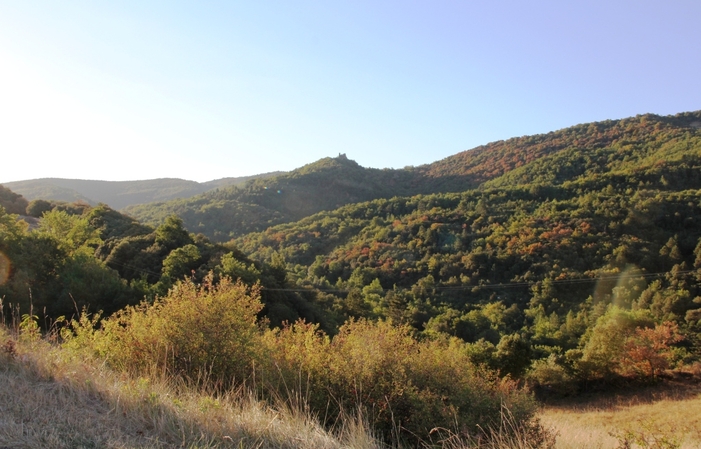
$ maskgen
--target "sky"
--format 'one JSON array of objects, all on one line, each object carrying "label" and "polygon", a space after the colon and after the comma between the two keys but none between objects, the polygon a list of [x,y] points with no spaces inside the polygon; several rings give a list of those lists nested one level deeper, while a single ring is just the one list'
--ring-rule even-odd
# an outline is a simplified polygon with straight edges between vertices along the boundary
[{"label": "sky", "polygon": [[378,0],[290,1],[121,1],[117,2],[0,0],[0,182],[49,177],[110,180],[178,178],[200,181],[291,169],[343,153],[364,167],[395,168],[425,164],[497,140],[552,131],[581,123],[652,113],[666,115],[701,109],[701,4],[698,0],[446,1]]}]

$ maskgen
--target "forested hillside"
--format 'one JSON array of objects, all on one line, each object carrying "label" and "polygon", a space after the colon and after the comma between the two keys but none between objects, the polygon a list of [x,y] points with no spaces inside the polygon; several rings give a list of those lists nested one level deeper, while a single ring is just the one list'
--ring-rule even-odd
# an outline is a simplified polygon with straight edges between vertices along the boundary
[{"label": "forested hillside", "polygon": [[[479,356],[519,377],[538,359],[543,372],[556,373],[564,379],[631,373],[636,368],[656,376],[656,368],[640,368],[623,352],[628,336],[616,326],[631,329],[650,326],[662,333],[669,331],[655,325],[687,330],[685,349],[675,352],[679,359],[698,357],[696,341],[701,311],[701,134],[697,127],[700,113],[667,117],[642,116],[631,119],[581,126],[531,139],[535,145],[508,156],[509,167],[518,165],[518,154],[524,155],[523,165],[464,193],[421,195],[351,205],[236,239],[237,247],[259,261],[282,255],[297,285],[320,290],[319,296],[331,303],[339,323],[348,317],[386,318],[407,323],[429,335],[450,334],[475,344]],[[542,140],[569,142],[552,151],[542,151]],[[541,156],[528,163],[525,155],[535,152]],[[607,341],[617,342],[618,348],[606,348]],[[505,167],[500,161],[491,161],[491,167]]]},{"label": "forested hillside", "polygon": [[[649,138],[651,144],[698,129],[700,125],[698,114],[689,113],[666,117],[646,115],[633,118],[580,125],[547,134],[517,138],[491,143],[427,165],[396,170],[363,168],[343,155],[336,158],[326,158],[283,175],[250,181],[244,185],[219,189],[192,198],[130,207],[125,211],[143,222],[156,226],[173,213],[182,218],[186,228],[192,232],[200,232],[216,241],[224,241],[250,232],[261,231],[271,226],[294,221],[321,211],[329,211],[342,206],[368,200],[436,193],[460,192],[479,187],[491,180],[504,184],[516,181],[525,184],[546,184],[554,182],[543,173],[531,179],[517,179],[524,171],[524,167],[536,161],[547,165],[563,161],[564,165],[556,165],[561,180],[581,173],[575,173],[568,167],[573,163],[567,154],[603,148],[623,148],[630,145],[642,146]],[[561,153],[565,159],[549,159],[546,157]],[[580,165],[582,170],[592,170],[591,166]],[[623,156],[620,163],[628,163]]]},{"label": "forested hillside", "polygon": [[273,324],[304,319],[325,324],[323,313],[298,293],[277,290],[285,286],[286,274],[280,262],[269,264],[255,263],[231,245],[214,244],[202,235],[189,234],[182,226],[181,220],[172,215],[157,229],[146,226],[104,205],[93,207],[86,204],[45,203],[52,208],[44,212],[37,228],[29,231],[27,224],[0,207],[0,297],[7,317],[15,308],[24,314],[32,310],[47,325],[60,316],[76,316],[83,309],[91,313],[102,311],[108,315],[130,305],[165,294],[176,282],[185,278],[201,281],[212,271],[217,277],[228,276],[243,280],[250,284],[258,282],[268,289],[261,295],[265,308],[263,312]]},{"label": "forested hillside", "polygon": [[[145,362],[195,379],[206,360],[210,371],[230,381],[263,372],[282,377],[282,384],[268,386],[278,395],[287,381],[305,377],[313,413],[326,413],[331,402],[350,408],[371,405],[379,410],[372,423],[390,436],[396,412],[422,436],[431,431],[426,416],[441,416],[440,426],[457,416],[464,422],[484,424],[499,414],[498,397],[508,398],[526,421],[533,411],[519,386],[526,384],[547,394],[572,395],[597,385],[656,380],[674,370],[692,377],[701,361],[701,111],[668,117],[646,116],[577,126],[549,134],[494,143],[426,166],[401,170],[368,170],[342,156],[325,159],[280,176],[253,180],[238,188],[223,188],[192,199],[130,209],[158,224],[152,227],[102,204],[31,202],[7,189],[0,190],[0,292],[4,315],[38,321],[45,329],[61,317],[104,311],[72,325],[78,337],[117,367],[143,368]],[[470,413],[478,388],[492,390],[483,416]],[[42,217],[34,230],[10,212],[24,209]],[[234,302],[245,309],[246,323],[226,311]],[[228,320],[247,329],[243,338],[228,331]],[[375,389],[356,389],[359,378]],[[159,348],[180,353],[163,356]],[[193,340],[192,328],[204,330]]]},{"label": "forested hillside", "polygon": [[126,208],[126,212],[146,223],[157,225],[170,215],[175,214],[182,218],[187,229],[193,232],[200,232],[217,241],[225,241],[248,232],[261,231],[272,225],[293,221],[323,210],[331,210],[346,204],[410,193],[414,174],[410,171],[367,169],[341,155],[336,158],[326,158],[279,176],[249,181],[243,186],[221,188],[192,198],[154,204],[147,204]]}]

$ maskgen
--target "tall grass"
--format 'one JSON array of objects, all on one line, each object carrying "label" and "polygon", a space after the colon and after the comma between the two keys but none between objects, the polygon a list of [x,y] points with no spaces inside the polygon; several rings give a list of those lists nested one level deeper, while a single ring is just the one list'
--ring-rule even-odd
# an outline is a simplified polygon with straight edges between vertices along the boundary
[{"label": "tall grass", "polygon": [[254,393],[243,388],[211,394],[192,388],[179,379],[157,372],[146,375],[127,371],[115,372],[104,363],[84,358],[81,354],[43,341],[21,340],[3,328],[0,336],[0,447],[25,448],[170,448],[175,447],[198,448],[376,448],[381,447],[361,417],[346,416],[333,428],[323,428],[316,419],[302,409],[283,402],[273,403],[259,400]]},{"label": "tall grass", "polygon": [[[0,445],[20,439],[28,447],[387,447],[445,446],[478,447],[521,435],[542,436],[542,429],[531,425],[536,406],[531,396],[517,385],[471,364],[465,345],[457,340],[418,341],[409,329],[386,322],[354,321],[345,324],[333,340],[313,325],[300,322],[273,331],[257,319],[262,307],[257,289],[225,279],[214,285],[210,276],[201,286],[188,281],[177,284],[165,298],[125,309],[106,319],[86,314],[41,338],[35,318],[30,314],[2,331],[2,370],[5,400]],[[504,407],[510,410],[508,426],[502,414]],[[434,438],[447,432],[449,436],[439,441]],[[30,410],[41,410],[35,417]]]},{"label": "tall grass", "polygon": [[540,414],[542,421],[559,432],[556,449],[594,449],[634,447],[652,449],[689,449],[701,447],[701,387],[692,380],[683,381],[669,379],[659,384],[632,390],[584,398],[564,400],[547,406]]}]

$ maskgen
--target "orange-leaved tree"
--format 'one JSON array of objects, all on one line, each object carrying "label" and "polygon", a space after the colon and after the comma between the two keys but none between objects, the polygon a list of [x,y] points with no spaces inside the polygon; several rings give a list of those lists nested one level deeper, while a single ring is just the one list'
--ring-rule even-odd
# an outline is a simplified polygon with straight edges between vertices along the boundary
[{"label": "orange-leaved tree", "polygon": [[661,372],[669,367],[674,354],[672,345],[681,341],[683,337],[679,332],[678,325],[672,321],[656,325],[652,328],[636,328],[633,335],[629,336],[624,344],[622,353],[619,361],[622,374],[643,376],[653,378],[657,377]]}]

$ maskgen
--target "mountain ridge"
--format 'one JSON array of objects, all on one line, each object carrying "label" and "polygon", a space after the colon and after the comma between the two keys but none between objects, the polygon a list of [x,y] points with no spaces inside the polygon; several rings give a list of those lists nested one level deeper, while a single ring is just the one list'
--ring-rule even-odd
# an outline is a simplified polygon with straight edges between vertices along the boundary
[{"label": "mountain ridge", "polygon": [[[124,210],[150,225],[159,225],[168,215],[175,214],[183,219],[187,228],[193,232],[201,232],[211,238],[222,241],[286,222],[292,222],[321,211],[329,211],[345,205],[382,198],[407,197],[419,194],[455,193],[490,185],[500,178],[529,165],[567,151],[577,153],[578,149],[607,148],[618,145],[622,148],[647,136],[663,136],[670,133],[696,132],[698,128],[693,124],[701,122],[701,112],[689,112],[670,116],[646,114],[624,119],[581,124],[544,134],[520,137],[494,142],[461,152],[430,164],[400,169],[385,169],[365,168],[343,155],[333,158],[325,158],[287,173],[263,180],[257,179],[235,187],[226,187],[187,199],[129,207]],[[560,176],[569,176],[563,171]]]},{"label": "mountain ridge", "polygon": [[203,182],[199,182],[176,178],[158,178],[145,180],[123,181],[112,181],[60,178],[41,178],[9,182],[1,184],[30,200],[39,199],[72,202],[81,201],[94,205],[98,203],[105,203],[116,209],[121,209],[130,205],[169,200],[182,197],[188,197],[224,186],[240,184],[259,177],[263,178],[278,175],[283,172],[270,172],[256,175],[239,177],[229,177]]}]

